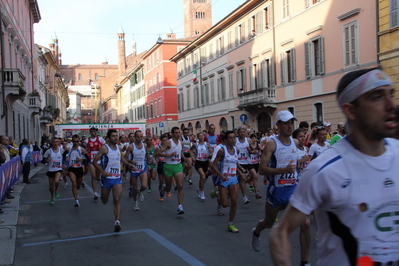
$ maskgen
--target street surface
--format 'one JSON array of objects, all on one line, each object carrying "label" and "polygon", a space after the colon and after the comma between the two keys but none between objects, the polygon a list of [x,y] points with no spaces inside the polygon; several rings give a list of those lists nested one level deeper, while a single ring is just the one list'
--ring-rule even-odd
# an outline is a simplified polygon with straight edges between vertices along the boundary
[{"label": "street surface", "polygon": [[[45,175],[47,166],[31,179],[32,184],[25,186],[20,199],[20,210],[18,220],[16,248],[14,265],[61,265],[193,265],[272,265],[268,247],[269,229],[261,233],[261,249],[259,253],[253,251],[251,244],[251,230],[264,215],[265,187],[260,185],[262,199],[256,200],[254,193],[247,192],[251,204],[243,205],[241,193],[239,193],[238,210],[234,224],[240,231],[237,235],[227,231],[229,208],[224,209],[226,216],[218,216],[216,212],[216,199],[211,199],[209,194],[213,187],[212,180],[208,180],[205,186],[206,201],[202,202],[198,201],[196,194],[199,176],[193,169],[193,185],[184,184],[185,196],[183,204],[185,215],[176,215],[177,201],[176,192],[172,191],[172,196],[162,202],[158,201],[158,180],[152,182],[152,193],[145,192],[145,199],[140,204],[140,211],[133,211],[133,200],[128,197],[128,184],[125,180],[122,198],[122,232],[114,233],[114,220],[112,199],[105,205],[99,200],[94,202],[90,186],[79,190],[81,207],[75,208],[70,185],[66,190],[61,180],[59,189],[60,197],[53,205],[49,205],[48,179]],[[291,238],[293,257],[293,265],[300,265],[300,250],[297,230]],[[312,236],[310,264],[315,266],[316,258],[314,223],[312,219]],[[90,175],[86,175],[86,184],[90,184]]]}]

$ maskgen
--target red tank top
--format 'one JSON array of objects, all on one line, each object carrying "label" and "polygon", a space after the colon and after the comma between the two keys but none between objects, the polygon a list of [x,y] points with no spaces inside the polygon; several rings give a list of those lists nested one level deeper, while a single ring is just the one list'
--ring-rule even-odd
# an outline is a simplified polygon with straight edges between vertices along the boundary
[{"label": "red tank top", "polygon": [[102,147],[103,146],[99,139],[98,135],[95,140],[96,141],[92,141],[90,137],[88,140],[88,146],[87,144],[88,152],[91,153],[93,151],[99,151],[100,147]]}]

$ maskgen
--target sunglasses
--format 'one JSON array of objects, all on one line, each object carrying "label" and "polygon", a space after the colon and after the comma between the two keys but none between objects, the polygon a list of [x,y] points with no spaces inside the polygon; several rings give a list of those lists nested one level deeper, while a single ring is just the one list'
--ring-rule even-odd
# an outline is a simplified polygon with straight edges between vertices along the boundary
[{"label": "sunglasses", "polygon": [[77,140],[73,140],[72,142],[76,143],[81,141]]}]

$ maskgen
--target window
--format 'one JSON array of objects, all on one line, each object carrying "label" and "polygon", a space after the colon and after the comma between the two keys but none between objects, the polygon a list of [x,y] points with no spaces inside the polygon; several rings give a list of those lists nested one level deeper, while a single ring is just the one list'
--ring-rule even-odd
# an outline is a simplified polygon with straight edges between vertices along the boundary
[{"label": "window", "polygon": [[159,90],[161,86],[160,85],[160,75],[161,74],[157,73],[157,82],[156,87],[157,85],[157,90]]},{"label": "window", "polygon": [[201,65],[206,64],[207,62],[206,51],[206,47],[202,47],[204,48],[201,48]]},{"label": "window", "polygon": [[288,50],[281,54],[280,62],[281,68],[281,83],[283,84],[293,82],[296,80],[295,61],[295,51],[293,47],[292,49]]},{"label": "window", "polygon": [[357,21],[355,21],[348,24],[344,25],[344,65],[346,67],[357,64],[358,62],[357,40]]},{"label": "window", "polygon": [[323,116],[323,104],[321,103],[315,103],[314,106],[314,113],[316,117],[315,121],[320,124],[324,121]]},{"label": "window", "polygon": [[260,76],[261,82],[261,87],[266,88],[270,88],[274,86],[274,69],[273,65],[272,58],[270,58],[263,60],[261,63],[261,78]]},{"label": "window", "polygon": [[238,45],[245,42],[245,22],[244,22],[237,26],[236,26],[235,30],[236,40],[235,38],[236,47],[240,46]]},{"label": "window", "polygon": [[155,101],[153,105],[153,116],[156,117],[157,115],[157,102]]},{"label": "window", "polygon": [[181,110],[181,94],[176,95],[178,96],[178,111],[180,114]]},{"label": "window", "polygon": [[226,92],[225,79],[222,75],[222,77],[218,78],[217,83],[218,102],[222,102],[222,101],[226,100]]},{"label": "window", "polygon": [[185,111],[184,110],[184,93],[182,93],[180,94],[181,106],[181,112]]},{"label": "window", "polygon": [[282,4],[283,18],[287,18],[286,17],[290,16],[290,0],[282,0]]},{"label": "window", "polygon": [[205,17],[205,12],[196,12],[196,18],[199,19],[197,18],[201,19],[204,19]]},{"label": "window", "polygon": [[270,26],[271,28],[271,23],[270,16],[271,12],[270,11],[270,6],[269,6],[265,8],[264,11],[264,15],[265,29],[269,29]]},{"label": "window", "polygon": [[209,59],[210,61],[213,60],[213,44],[210,44],[209,47]]},{"label": "window", "polygon": [[295,116],[294,109],[294,107],[287,107],[287,110],[294,116]]},{"label": "window", "polygon": [[251,86],[250,84],[250,90],[254,90],[258,89],[261,85],[259,84],[260,80],[260,72],[261,68],[257,66],[259,65],[257,64],[253,64],[253,65],[249,67],[250,77]]},{"label": "window", "polygon": [[204,88],[205,86],[204,92],[205,90],[204,104],[207,105],[208,105],[210,101],[209,98],[210,100],[209,93],[210,95],[209,90],[209,84],[207,83],[205,83]]},{"label": "window", "polygon": [[229,71],[228,77],[229,81],[228,79],[229,85],[229,98],[233,98],[234,97],[233,86],[233,73],[235,73],[231,71],[230,73]]},{"label": "window", "polygon": [[227,49],[230,50],[233,48],[232,39],[232,32],[230,32],[232,31],[228,32],[227,37]]},{"label": "window", "polygon": [[189,111],[190,107],[190,89],[187,89],[187,108]]},{"label": "window", "polygon": [[238,93],[242,93],[242,92],[246,91],[246,71],[244,67],[236,72],[237,80],[237,89]]},{"label": "window", "polygon": [[319,75],[324,74],[324,52],[323,37],[319,36],[305,43],[305,70],[306,78]]},{"label": "window", "polygon": [[191,72],[191,55],[189,55],[186,60],[187,62],[186,66],[187,68],[187,73],[186,71],[187,74]]},{"label": "window", "polygon": [[98,74],[96,72],[95,75],[94,79],[97,81],[98,79]]},{"label": "window", "polygon": [[82,76],[79,72],[78,76],[78,80],[81,81],[82,80]]},{"label": "window", "polygon": [[196,87],[194,89],[194,108],[198,108],[199,106],[199,89],[200,88]]},{"label": "window", "polygon": [[215,101],[215,91],[213,90],[215,90],[214,86],[215,88],[214,83],[214,79],[211,79],[210,82],[210,103],[214,103]]},{"label": "window", "polygon": [[160,98],[158,101],[158,107],[159,113],[158,111],[160,117],[161,115],[162,117],[162,101]]},{"label": "window", "polygon": [[398,0],[390,0],[390,27],[395,27],[399,25],[398,22]]},{"label": "window", "polygon": [[224,36],[222,36],[218,38],[216,42],[216,55],[217,57],[224,54]]}]

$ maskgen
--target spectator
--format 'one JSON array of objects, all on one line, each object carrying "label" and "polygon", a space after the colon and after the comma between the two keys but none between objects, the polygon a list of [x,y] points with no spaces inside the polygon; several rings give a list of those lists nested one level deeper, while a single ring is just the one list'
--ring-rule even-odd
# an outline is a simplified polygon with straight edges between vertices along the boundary
[{"label": "spectator", "polygon": [[0,136],[0,165],[1,165],[9,161],[10,161],[10,155],[9,151],[7,147],[9,143],[9,138],[6,136]]},{"label": "spectator", "polygon": [[29,147],[29,142],[27,139],[23,139],[22,144],[22,148],[21,146],[20,151],[21,161],[23,165],[23,171],[22,169],[23,175],[23,183],[31,183],[29,180],[30,166],[32,159],[32,153]]},{"label": "spectator", "polygon": [[333,137],[332,138],[330,142],[330,146],[331,146],[337,142],[346,135],[345,128],[345,124],[344,122],[340,122],[339,124],[338,122],[337,129],[337,134]]},{"label": "spectator", "polygon": [[17,154],[18,156],[19,150],[18,146],[15,142],[14,139],[10,136],[7,138],[9,139],[9,143],[7,147],[8,149],[10,154],[10,158],[12,158],[16,156]]}]

